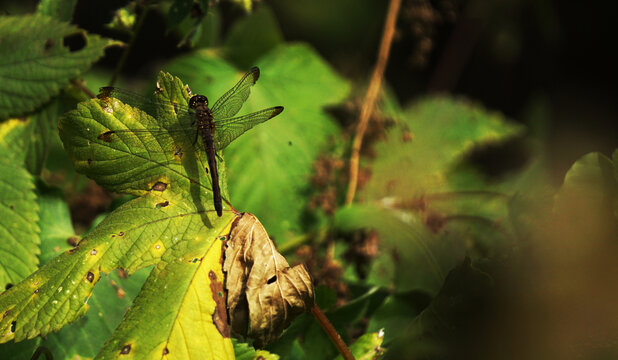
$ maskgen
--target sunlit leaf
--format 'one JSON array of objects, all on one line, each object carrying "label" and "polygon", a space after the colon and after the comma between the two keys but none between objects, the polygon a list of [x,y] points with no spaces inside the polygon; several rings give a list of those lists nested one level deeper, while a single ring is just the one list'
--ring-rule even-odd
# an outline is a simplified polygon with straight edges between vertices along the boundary
[{"label": "sunlit leaf", "polygon": [[[349,85],[339,76],[310,48],[305,45],[290,45],[276,48],[256,63],[260,68],[261,75],[241,113],[247,113],[271,106],[282,105],[286,110],[276,118],[251,130],[232,143],[225,151],[228,170],[229,189],[235,208],[254,213],[277,240],[283,243],[291,232],[299,231],[300,216],[308,201],[303,192],[308,186],[313,163],[330,136],[336,136],[338,128],[322,108],[340,102],[348,95]],[[201,52],[176,60],[167,67],[187,81],[195,93],[202,93],[213,100],[225,92],[247,69],[237,70],[209,53]]]},{"label": "sunlit leaf", "polygon": [[[184,358],[233,357],[233,351],[226,323],[220,237],[228,234],[234,215],[229,211],[219,218],[212,210],[212,196],[203,191],[191,191],[209,186],[200,159],[201,153],[185,153],[181,162],[165,166],[156,161],[169,158],[169,154],[158,152],[164,144],[173,143],[168,135],[159,133],[157,138],[130,146],[106,141],[99,137],[106,125],[115,126],[123,124],[117,117],[130,123],[131,119],[148,117],[142,112],[113,100],[92,99],[67,114],[60,122],[60,134],[78,170],[114,189],[141,195],[119,207],[81,240],[78,246],[64,252],[22,281],[0,295],[0,342],[19,341],[55,331],[76,320],[88,310],[93,288],[103,274],[122,267],[129,275],[150,265],[156,265],[142,291],[116,332],[107,342],[99,356],[128,352],[142,356],[152,353],[161,356],[164,350],[178,354]],[[185,101],[186,91],[179,80],[163,73],[158,81],[166,95]],[[184,333],[189,320],[193,333]],[[132,172],[127,179],[122,172]],[[144,171],[133,171],[140,165]],[[212,349],[204,354],[204,346]]]},{"label": "sunlit leaf", "polygon": [[[384,338],[384,331],[380,331],[376,333],[368,333],[363,335],[359,338],[350,346],[350,350],[352,354],[356,360],[375,360],[379,359],[384,352],[384,350],[381,346]],[[344,359],[340,354],[335,360]]]}]

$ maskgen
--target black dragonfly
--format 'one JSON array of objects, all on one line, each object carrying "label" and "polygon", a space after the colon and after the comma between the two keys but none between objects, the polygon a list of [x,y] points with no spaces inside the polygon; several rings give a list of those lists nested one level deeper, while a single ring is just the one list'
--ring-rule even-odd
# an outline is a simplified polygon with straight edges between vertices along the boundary
[{"label": "black dragonfly", "polygon": [[[179,122],[190,125],[180,131],[193,131],[196,143],[198,135],[202,138],[211,174],[214,205],[218,216],[222,216],[222,203],[216,159],[216,152],[223,149],[239,136],[256,125],[272,118],[281,113],[285,109],[281,106],[276,106],[241,116],[235,117],[250,94],[250,90],[259,78],[260,73],[259,68],[254,67],[246,73],[238,83],[224,94],[209,109],[207,96],[201,95],[193,95],[188,102],[189,107],[184,107],[178,104],[172,104]],[[102,87],[97,97],[104,100],[114,98],[134,107],[140,108],[156,117],[156,112],[148,110],[160,106],[166,106],[160,100],[148,99],[127,91],[112,87]],[[111,143],[113,134],[125,132],[133,133],[143,131],[153,132],[151,130],[108,130],[97,137],[101,140]]]}]

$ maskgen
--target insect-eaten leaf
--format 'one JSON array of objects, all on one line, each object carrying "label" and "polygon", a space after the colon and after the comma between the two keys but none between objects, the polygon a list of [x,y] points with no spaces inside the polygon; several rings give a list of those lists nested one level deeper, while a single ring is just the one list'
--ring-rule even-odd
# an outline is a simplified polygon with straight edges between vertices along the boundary
[{"label": "insect-eaten leaf", "polygon": [[311,278],[303,264],[291,267],[282,255],[278,253],[263,226],[252,214],[245,213],[237,220],[232,229],[225,254],[224,270],[227,274],[226,281],[226,288],[228,292],[228,307],[232,331],[237,334],[254,338],[254,346],[261,347],[276,339],[297,315],[304,313],[312,307],[314,302],[314,291]]}]

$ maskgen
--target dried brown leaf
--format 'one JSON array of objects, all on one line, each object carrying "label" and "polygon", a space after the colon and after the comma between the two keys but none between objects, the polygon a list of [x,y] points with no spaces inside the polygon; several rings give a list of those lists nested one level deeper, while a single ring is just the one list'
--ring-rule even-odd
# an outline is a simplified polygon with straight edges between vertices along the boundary
[{"label": "dried brown leaf", "polygon": [[227,274],[226,285],[228,292],[228,307],[232,331],[238,334],[253,337],[255,347],[260,347],[276,339],[296,316],[309,310],[314,302],[314,292],[310,275],[304,265],[290,266],[283,256],[278,252],[261,223],[252,214],[244,213],[233,227],[225,254],[224,270]]}]

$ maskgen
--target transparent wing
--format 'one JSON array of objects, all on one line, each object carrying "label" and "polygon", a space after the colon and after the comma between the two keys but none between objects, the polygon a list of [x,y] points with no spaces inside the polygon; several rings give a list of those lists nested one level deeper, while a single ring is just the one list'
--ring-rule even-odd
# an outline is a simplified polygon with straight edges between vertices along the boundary
[{"label": "transparent wing", "polygon": [[[123,127],[106,130],[97,136],[98,140],[110,143],[115,142],[132,143],[134,142],[140,146],[147,148],[152,152],[174,152],[178,144],[183,144],[186,151],[193,151],[187,148],[196,147],[197,132],[194,111],[181,104],[173,103],[165,99],[160,99],[153,97],[146,97],[123,89],[111,87],[103,87],[96,97],[107,102],[111,97],[146,113],[156,120],[155,122],[150,121],[146,122],[139,121],[129,125],[122,124]],[[163,118],[159,114],[168,114]]]},{"label": "transparent wing", "polygon": [[256,125],[266,121],[274,117],[282,112],[284,108],[281,106],[277,106],[242,116],[219,120],[215,120],[215,127],[216,129],[213,135],[216,150],[220,150],[224,148],[235,139],[242,134]]},{"label": "transparent wing", "polygon": [[215,119],[225,119],[230,118],[237,114],[248,97],[250,93],[250,88],[255,84],[259,77],[260,73],[259,68],[253,67],[250,71],[246,73],[240,81],[217,100],[211,108],[212,114]]}]

